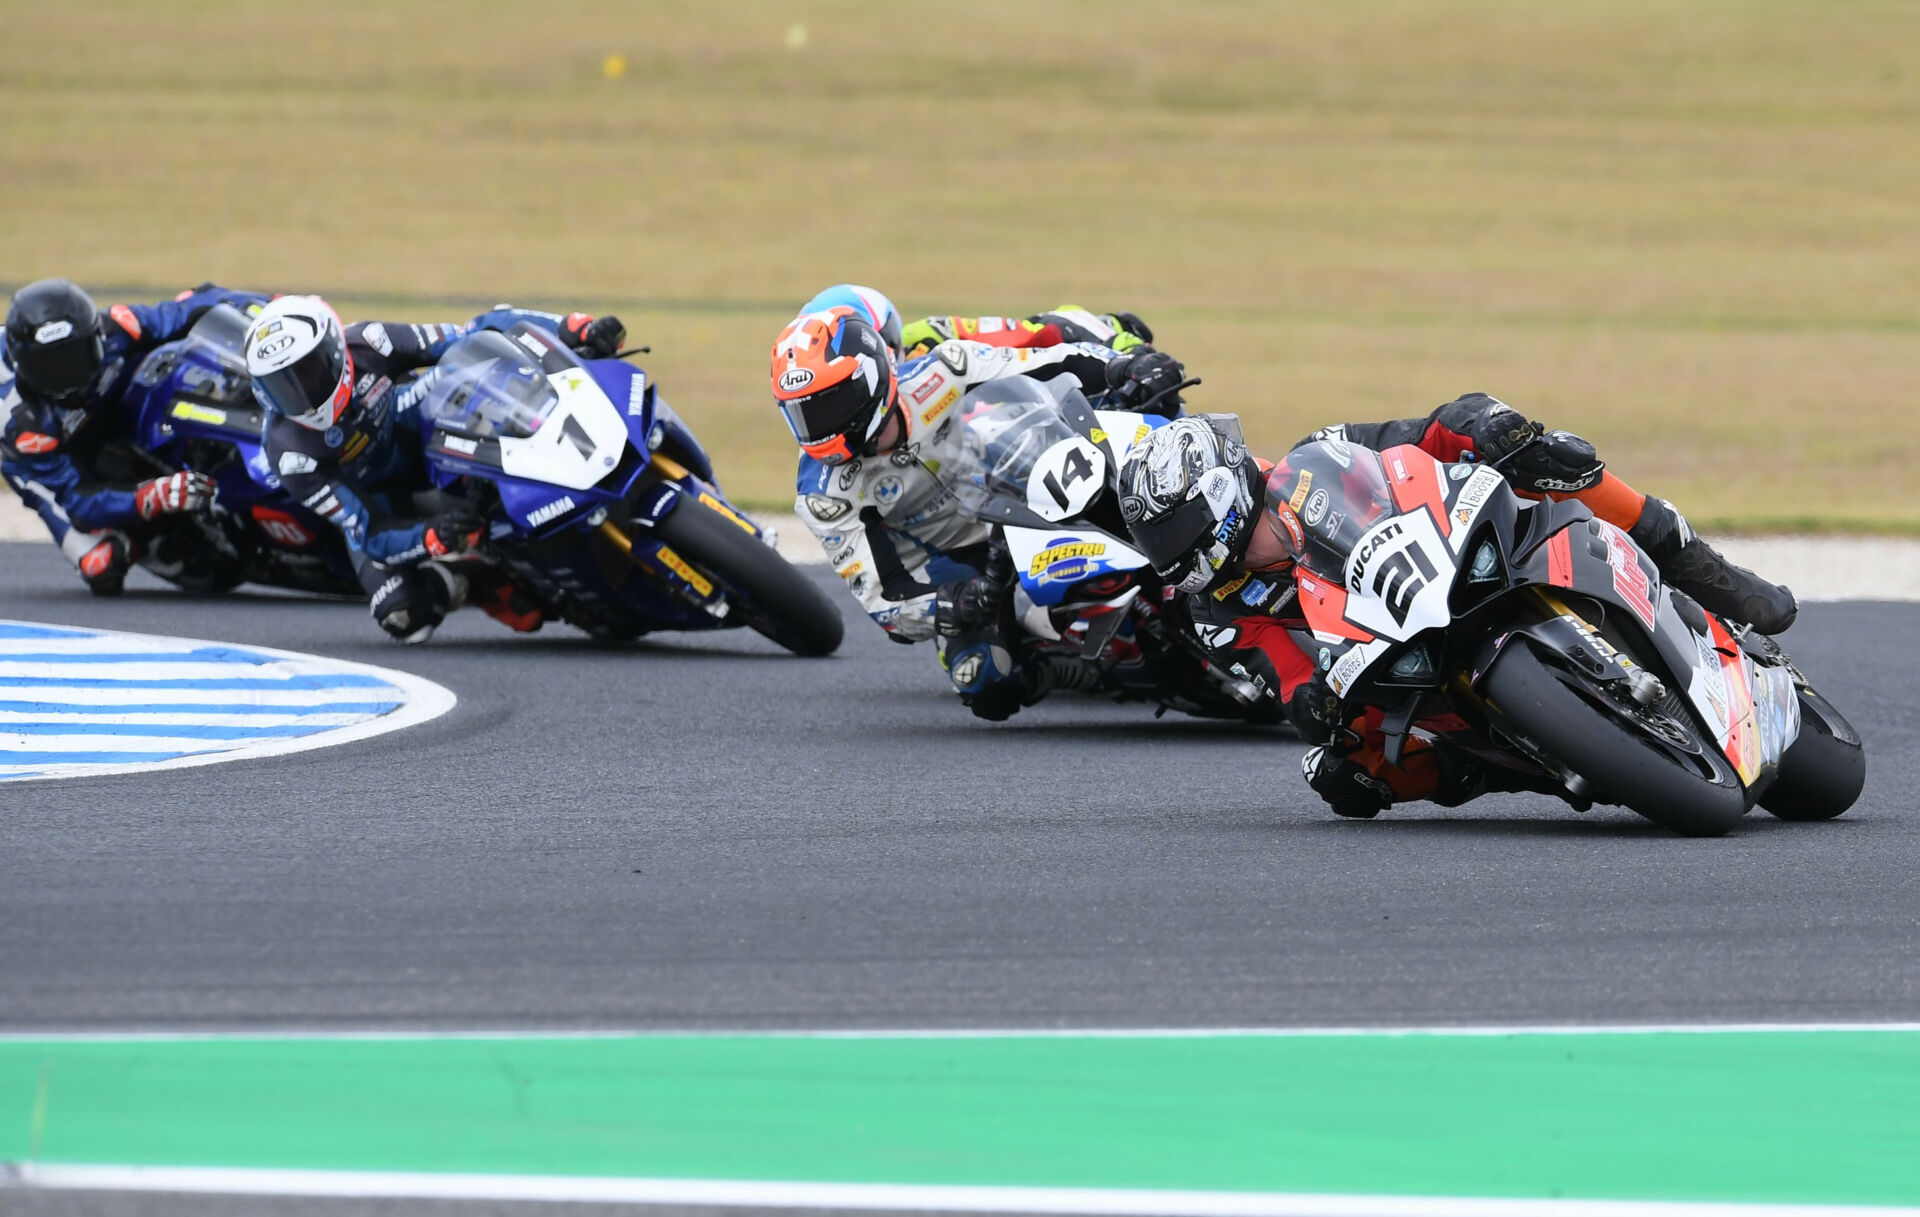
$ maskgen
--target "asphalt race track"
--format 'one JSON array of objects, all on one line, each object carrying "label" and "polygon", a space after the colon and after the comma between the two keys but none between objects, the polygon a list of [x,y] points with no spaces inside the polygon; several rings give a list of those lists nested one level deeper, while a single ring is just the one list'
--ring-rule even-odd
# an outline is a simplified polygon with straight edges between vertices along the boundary
[{"label": "asphalt race track", "polygon": [[856,621],[840,657],[799,661],[742,632],[606,648],[564,629],[517,638],[475,612],[460,615],[423,649],[389,645],[355,606],[266,596],[195,599],[145,582],[112,602],[88,596],[50,546],[0,546],[0,616],[275,646],[404,668],[455,689],[461,704],[439,721],[352,747],[182,771],[14,785],[0,794],[0,1028],[691,1028],[1200,1026],[1911,1019],[1920,1007],[1920,789],[1918,606],[1811,605],[1789,638],[1796,657],[1863,729],[1872,759],[1863,805],[1833,824],[1788,825],[1758,813],[1731,839],[1682,841],[1621,812],[1575,814],[1548,800],[1511,798],[1344,823],[1323,812],[1297,776],[1299,746],[1266,734],[1087,701],[1050,703],[1001,726],[977,724],[945,696],[929,648],[896,646]]}]

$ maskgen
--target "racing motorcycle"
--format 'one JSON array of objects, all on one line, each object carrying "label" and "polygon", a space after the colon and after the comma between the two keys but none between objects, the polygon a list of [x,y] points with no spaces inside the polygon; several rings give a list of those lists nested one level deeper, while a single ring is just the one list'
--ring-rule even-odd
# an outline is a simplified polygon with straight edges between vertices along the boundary
[{"label": "racing motorcycle", "polygon": [[135,371],[126,399],[134,445],[111,455],[124,466],[113,475],[131,481],[190,469],[210,476],[218,486],[212,507],[205,513],[165,517],[139,545],[139,565],[189,591],[221,591],[249,582],[296,590],[365,598],[344,541],[332,526],[285,493],[260,447],[264,413],[253,397],[242,350],[250,319],[237,308],[222,303],[206,312],[183,337],[152,350]]},{"label": "racing motorcycle", "polygon": [[1756,804],[1785,820],[1823,820],[1842,814],[1862,792],[1866,764],[1860,736],[1772,639],[1717,618],[1662,581],[1656,566],[1625,533],[1576,502],[1522,500],[1494,468],[1472,463],[1445,465],[1411,445],[1380,452],[1331,440],[1301,445],[1285,458],[1298,477],[1282,523],[1296,535],[1295,593],[1304,627],[1293,634],[1345,706],[1377,710],[1388,763],[1399,764],[1409,737],[1424,737],[1557,785],[1575,807],[1615,802],[1683,835],[1723,835]]},{"label": "racing motorcycle", "polygon": [[1257,687],[1214,663],[1197,640],[1182,599],[1159,581],[1146,557],[1133,548],[1118,506],[1118,471],[1129,449],[1168,420],[1159,416],[1095,408],[1068,378],[1042,383],[1026,377],[1008,377],[979,385],[958,404],[965,434],[951,485],[962,506],[992,526],[1011,566],[1010,611],[1029,644],[1050,665],[1053,687],[1148,702],[1196,716],[1277,723],[1280,708]]},{"label": "racing motorcycle", "polygon": [[458,340],[419,383],[425,458],[434,484],[490,521],[480,560],[504,570],[544,613],[606,638],[630,638],[655,630],[708,630],[746,626],[800,655],[825,655],[838,648],[844,627],[838,606],[774,549],[776,539],[727,502],[701,445],[641,369],[616,358],[584,361],[550,332],[523,322],[506,332],[480,331]]}]

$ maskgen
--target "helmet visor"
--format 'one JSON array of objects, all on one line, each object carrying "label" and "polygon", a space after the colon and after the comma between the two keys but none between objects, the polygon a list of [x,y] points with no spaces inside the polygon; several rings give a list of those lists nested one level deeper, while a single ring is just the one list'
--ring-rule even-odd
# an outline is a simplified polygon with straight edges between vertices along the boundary
[{"label": "helmet visor", "polygon": [[1219,526],[1205,497],[1196,494],[1156,520],[1136,523],[1131,530],[1137,547],[1159,573],[1164,574],[1187,564]]},{"label": "helmet visor", "polygon": [[55,397],[64,397],[86,389],[99,373],[103,362],[103,340],[96,330],[44,345],[32,342],[14,347],[16,371],[20,380],[36,392]]},{"label": "helmet visor", "polygon": [[[345,349],[342,343],[324,341],[295,362],[281,369],[256,375],[253,382],[256,394],[264,404],[284,415],[299,419],[329,411],[345,370]],[[321,421],[331,423],[334,418],[328,417]]]},{"label": "helmet visor", "polygon": [[816,444],[863,430],[880,401],[860,377],[851,377],[809,396],[778,402],[791,430],[803,446]]}]

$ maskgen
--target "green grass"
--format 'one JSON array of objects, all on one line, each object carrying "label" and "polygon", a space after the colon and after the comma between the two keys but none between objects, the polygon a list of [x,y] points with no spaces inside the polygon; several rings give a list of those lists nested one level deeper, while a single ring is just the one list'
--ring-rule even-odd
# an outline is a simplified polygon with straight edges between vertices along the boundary
[{"label": "green grass", "polygon": [[[287,290],[334,289],[360,315],[454,316],[495,299],[619,309],[742,498],[778,503],[790,486],[791,441],[766,402],[765,350],[789,309],[826,282],[873,282],[912,310],[1029,311],[1065,301],[1138,309],[1205,382],[1194,405],[1240,412],[1270,451],[1327,420],[1418,413],[1471,388],[1592,436],[1622,475],[1711,521],[1920,529],[1920,208],[1920,5],[1869,0],[1457,0],[981,3],[950,11],[864,4],[586,3],[535,10],[492,0],[424,0],[303,8],[198,0],[8,8],[0,58],[0,280],[57,274],[154,293],[210,278]],[[610,51],[629,61],[619,80],[601,74]]]}]

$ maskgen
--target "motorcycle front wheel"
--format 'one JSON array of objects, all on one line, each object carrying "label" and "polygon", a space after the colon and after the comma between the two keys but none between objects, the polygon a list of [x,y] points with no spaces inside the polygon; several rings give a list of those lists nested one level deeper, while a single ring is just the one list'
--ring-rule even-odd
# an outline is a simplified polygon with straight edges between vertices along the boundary
[{"label": "motorcycle front wheel", "polygon": [[1744,788],[1726,757],[1683,716],[1643,710],[1638,718],[1624,708],[1611,705],[1596,691],[1579,689],[1579,677],[1547,666],[1526,643],[1517,641],[1503,650],[1481,686],[1486,698],[1511,727],[1531,740],[1542,753],[1592,784],[1597,799],[1620,803],[1653,822],[1686,836],[1720,836],[1731,830],[1748,811]]},{"label": "motorcycle front wheel", "polygon": [[732,608],[749,627],[792,652],[804,656],[825,656],[837,649],[844,637],[844,622],[838,606],[804,574],[757,537],[696,499],[684,498],[653,529],[655,535],[692,564],[712,576],[729,591]]}]

